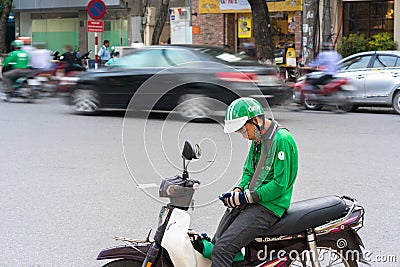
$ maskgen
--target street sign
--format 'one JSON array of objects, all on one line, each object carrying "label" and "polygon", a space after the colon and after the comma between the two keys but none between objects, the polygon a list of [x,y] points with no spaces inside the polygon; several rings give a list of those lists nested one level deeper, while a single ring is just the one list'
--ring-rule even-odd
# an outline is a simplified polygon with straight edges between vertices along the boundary
[{"label": "street sign", "polygon": [[103,1],[99,0],[92,0],[88,3],[87,10],[88,14],[92,19],[97,20],[102,19],[106,13],[106,7]]},{"label": "street sign", "polygon": [[104,21],[92,20],[88,20],[87,23],[87,31],[90,32],[104,32]]}]

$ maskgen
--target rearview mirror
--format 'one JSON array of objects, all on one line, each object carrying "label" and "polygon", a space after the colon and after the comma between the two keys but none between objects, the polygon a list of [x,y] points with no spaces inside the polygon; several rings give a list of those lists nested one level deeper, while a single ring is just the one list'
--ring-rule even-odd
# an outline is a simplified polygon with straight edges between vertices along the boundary
[{"label": "rearview mirror", "polygon": [[198,159],[201,157],[201,150],[198,144],[197,143],[194,147],[187,141],[185,141],[184,148],[183,147],[182,157],[187,160]]}]

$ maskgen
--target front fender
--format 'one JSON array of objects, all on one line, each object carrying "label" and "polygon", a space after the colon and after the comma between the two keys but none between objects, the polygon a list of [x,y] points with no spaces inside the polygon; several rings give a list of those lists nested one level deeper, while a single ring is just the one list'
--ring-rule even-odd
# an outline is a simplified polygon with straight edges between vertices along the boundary
[{"label": "front fender", "polygon": [[150,242],[149,244],[140,244],[132,246],[121,246],[109,248],[102,250],[99,254],[97,258],[97,260],[113,259],[128,259],[135,260],[143,262],[146,256],[148,250],[150,246]]}]

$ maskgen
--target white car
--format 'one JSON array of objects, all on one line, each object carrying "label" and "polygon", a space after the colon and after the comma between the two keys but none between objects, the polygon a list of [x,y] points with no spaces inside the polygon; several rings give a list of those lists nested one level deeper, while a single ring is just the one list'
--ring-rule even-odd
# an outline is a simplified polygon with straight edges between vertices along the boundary
[{"label": "white car", "polygon": [[400,51],[369,51],[355,54],[340,60],[341,68],[337,76],[351,78],[351,84],[358,88],[352,97],[351,102],[354,110],[361,106],[392,106],[396,112],[400,114]]}]

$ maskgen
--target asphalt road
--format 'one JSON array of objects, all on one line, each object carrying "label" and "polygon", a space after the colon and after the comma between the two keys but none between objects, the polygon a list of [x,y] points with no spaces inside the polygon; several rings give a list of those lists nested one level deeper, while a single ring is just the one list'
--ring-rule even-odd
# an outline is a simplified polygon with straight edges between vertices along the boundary
[{"label": "asphalt road", "polygon": [[[181,162],[178,147],[187,139],[200,143],[203,150],[203,158],[189,165],[194,177],[202,180],[203,186],[198,193],[197,208],[191,212],[193,229],[213,234],[224,208],[216,199],[218,194],[228,190],[238,177],[246,154],[247,143],[238,136],[228,138],[217,123],[193,123],[185,125],[180,121],[157,115],[146,121],[140,116],[124,120],[123,112],[108,112],[100,116],[82,116],[72,115],[68,107],[62,104],[60,99],[41,99],[35,104],[0,102],[0,215],[0,266],[101,266],[95,259],[101,249],[120,244],[111,238],[116,235],[143,239],[150,228],[156,228],[158,212],[161,205],[154,196],[158,190],[150,187],[145,192],[137,187],[137,183],[149,185],[159,182],[161,177],[168,177],[178,173]],[[347,195],[355,197],[366,209],[365,227],[359,232],[372,256],[396,256],[397,263],[384,263],[371,262],[372,266],[400,266],[399,239],[400,234],[398,201],[400,164],[400,116],[387,109],[364,109],[356,113],[338,114],[327,111],[317,112],[296,112],[282,108],[273,109],[273,116],[282,124],[289,128],[297,140],[300,156],[300,165],[293,200],[298,200],[327,195]]]}]

